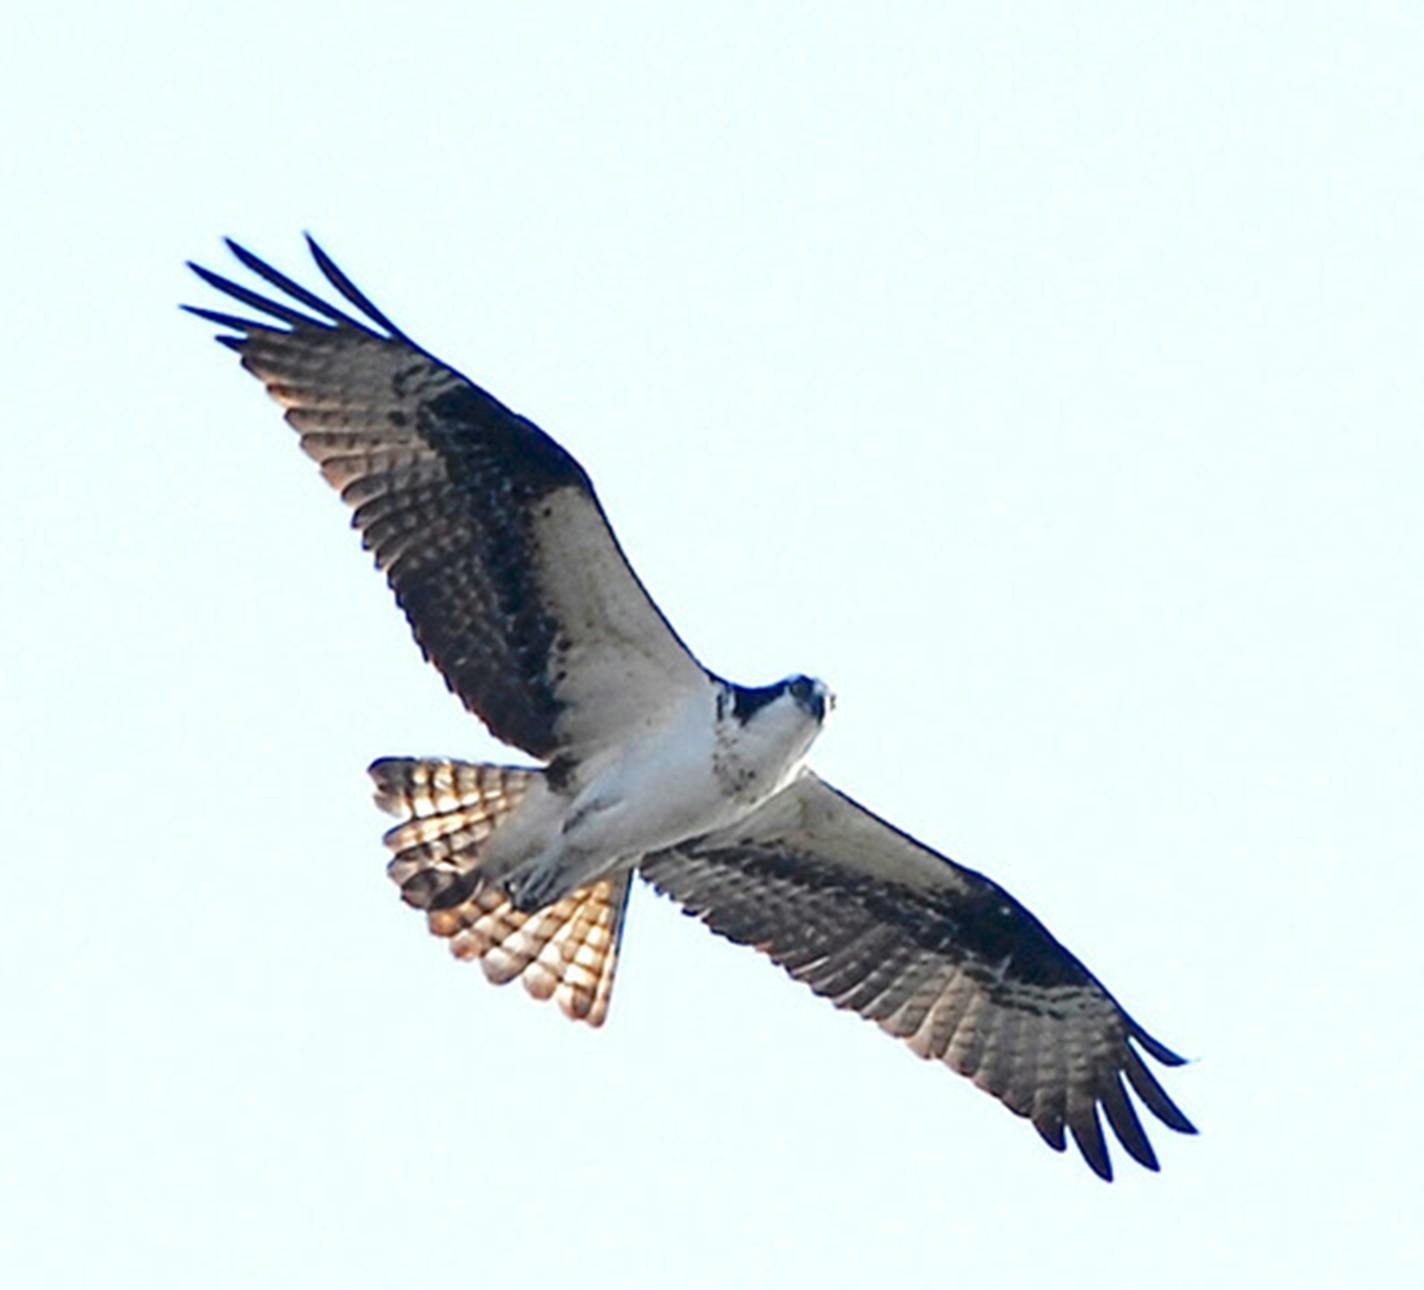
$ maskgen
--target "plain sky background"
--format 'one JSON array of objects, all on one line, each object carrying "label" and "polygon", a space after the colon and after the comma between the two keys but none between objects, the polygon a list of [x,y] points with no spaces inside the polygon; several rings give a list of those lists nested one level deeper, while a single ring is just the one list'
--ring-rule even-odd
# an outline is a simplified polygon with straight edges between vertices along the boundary
[{"label": "plain sky background", "polygon": [[[35,7],[11,24],[1,53],[5,549],[0,665],[9,883],[0,910],[0,1279],[14,1287],[970,1285],[975,1286],[1418,1286],[1424,1261],[1420,906],[1424,520],[1424,11],[1417,4],[93,5]],[[750,684],[805,669],[841,696],[814,765],[869,806],[1012,889],[1166,1042],[1198,1060],[1166,1081],[1203,1135],[1154,1134],[1164,1172],[1121,1166],[1111,1188],[972,1088],[638,891],[608,1026],[594,1033],[453,961],[390,887],[363,767],[378,754],[503,755],[423,664],[344,516],[268,400],[178,301],[213,302],[181,261],[229,270],[224,233],[306,279],[305,228],[414,336],[556,435],[588,468],[634,564],[684,637],[712,668]]]}]

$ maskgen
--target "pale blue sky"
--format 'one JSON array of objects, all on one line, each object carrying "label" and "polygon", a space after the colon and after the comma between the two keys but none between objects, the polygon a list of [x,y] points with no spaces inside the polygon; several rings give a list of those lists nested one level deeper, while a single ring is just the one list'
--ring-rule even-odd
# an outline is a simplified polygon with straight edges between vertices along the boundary
[{"label": "pale blue sky", "polygon": [[[337,6],[79,5],[32,12],[3,49],[4,477],[12,530],[0,651],[11,884],[0,910],[0,1274],[14,1286],[832,1285],[943,1281],[986,1287],[1415,1284],[1424,1255],[1420,907],[1424,494],[1424,13],[1415,5],[896,5]],[[591,1033],[450,959],[390,888],[363,766],[381,753],[501,754],[422,663],[343,515],[257,386],[177,303],[206,298],[181,261],[223,265],[225,233],[302,276],[305,227],[403,327],[559,437],[588,467],[637,569],[704,662],[749,684],[801,669],[826,677],[841,697],[814,764],[873,809],[1009,886],[1167,1043],[1199,1060],[1168,1080],[1202,1137],[1157,1133],[1162,1175],[1122,1165],[1111,1189],[982,1095],[639,892],[608,1026]]]}]

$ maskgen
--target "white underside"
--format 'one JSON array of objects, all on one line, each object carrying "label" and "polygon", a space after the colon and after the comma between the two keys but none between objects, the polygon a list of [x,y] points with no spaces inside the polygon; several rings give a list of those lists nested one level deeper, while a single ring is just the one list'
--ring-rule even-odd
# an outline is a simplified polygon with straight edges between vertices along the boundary
[{"label": "white underside", "polygon": [[717,683],[710,681],[659,722],[648,722],[618,746],[596,751],[580,763],[574,782],[561,794],[541,785],[491,837],[481,854],[481,869],[490,879],[505,882],[524,908],[545,904],[600,877],[632,866],[644,855],[737,822],[793,781],[820,726],[789,698],[768,705],[745,727],[730,716],[718,722]]}]

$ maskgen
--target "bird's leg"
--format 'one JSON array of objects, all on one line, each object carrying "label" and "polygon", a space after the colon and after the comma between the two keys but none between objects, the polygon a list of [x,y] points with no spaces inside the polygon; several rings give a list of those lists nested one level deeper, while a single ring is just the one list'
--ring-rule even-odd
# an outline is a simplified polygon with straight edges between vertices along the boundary
[{"label": "bird's leg", "polygon": [[509,877],[505,882],[505,889],[515,907],[523,913],[534,912],[558,901],[571,892],[608,873],[617,863],[599,853],[585,851],[565,845],[542,855],[532,863]]}]

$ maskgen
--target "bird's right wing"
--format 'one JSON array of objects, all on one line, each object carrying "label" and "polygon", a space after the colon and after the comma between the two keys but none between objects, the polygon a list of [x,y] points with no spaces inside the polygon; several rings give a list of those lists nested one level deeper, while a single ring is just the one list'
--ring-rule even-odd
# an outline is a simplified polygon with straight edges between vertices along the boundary
[{"label": "bird's right wing", "polygon": [[1137,1024],[1086,968],[1023,906],[991,880],[923,846],[805,771],[794,784],[739,823],[645,858],[641,873],[715,932],[762,951],[818,994],[879,1024],[923,1057],[939,1059],[1032,1122],[1050,1146],[1062,1151],[1067,1127],[1092,1170],[1110,1180],[1111,1165],[1099,1118],[1099,1109],[1131,1157],[1152,1170],[1158,1163],[1126,1090],[1165,1124],[1181,1133],[1196,1131],[1149,1071],[1137,1048],[1168,1066],[1183,1061]]},{"label": "bird's right wing", "polygon": [[330,285],[360,317],[347,313],[230,241],[237,260],[285,299],[274,299],[195,265],[201,279],[259,315],[260,320],[189,306],[190,311],[230,330],[222,337],[283,407],[304,448],[353,511],[353,523],[387,577],[425,655],[440,669],[449,686],[498,738],[548,759],[619,739],[647,714],[708,683],[707,676],[660,613],[629,566],[582,468],[553,438],[413,343],[358,290],[313,241],[310,250]]}]

